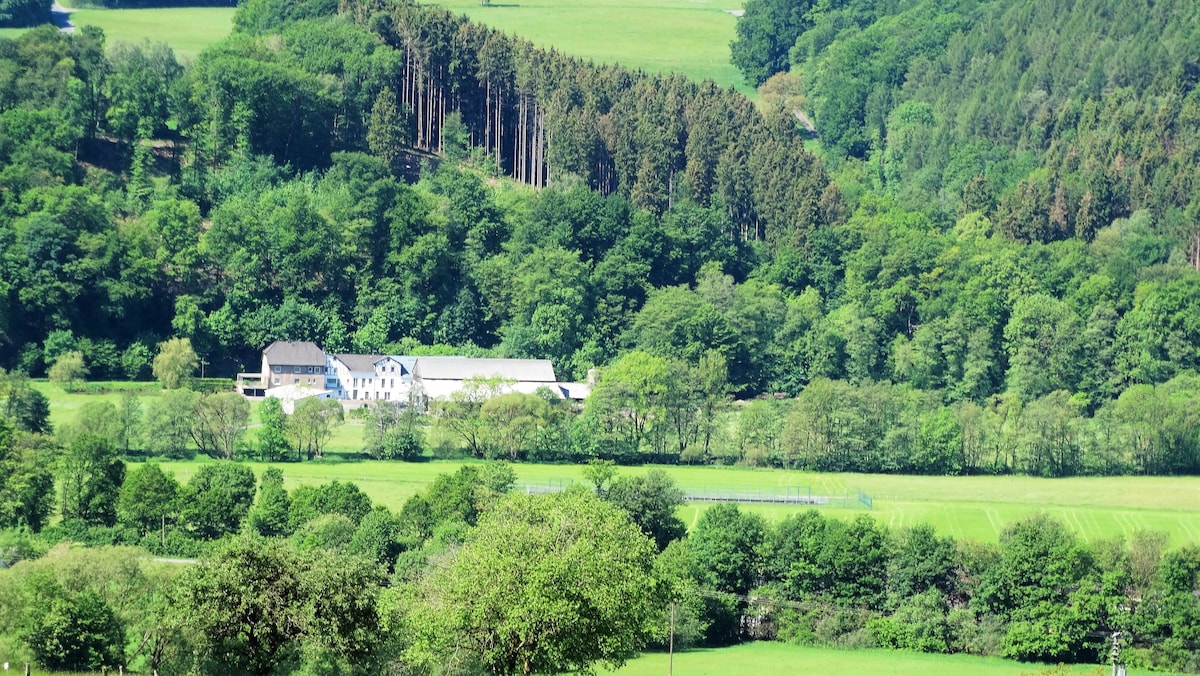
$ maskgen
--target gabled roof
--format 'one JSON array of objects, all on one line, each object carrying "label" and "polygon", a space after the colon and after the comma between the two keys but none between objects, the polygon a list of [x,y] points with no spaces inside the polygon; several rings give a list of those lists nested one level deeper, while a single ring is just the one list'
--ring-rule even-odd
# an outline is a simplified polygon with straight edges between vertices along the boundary
[{"label": "gabled roof", "polygon": [[562,396],[567,399],[578,400],[586,399],[590,394],[592,389],[591,385],[587,383],[569,382],[560,382],[557,385]]},{"label": "gabled roof", "polygon": [[374,365],[380,359],[380,355],[339,354],[333,356],[338,360],[342,362],[351,372],[360,373],[374,373]]},{"label": "gabled roof", "polygon": [[473,377],[499,377],[520,382],[533,382],[553,385],[556,381],[551,361],[543,359],[506,359],[484,358],[442,357],[419,357],[414,368],[414,376],[424,380],[463,380]]},{"label": "gabled roof", "polygon": [[315,343],[304,341],[276,341],[267,347],[263,352],[269,363],[279,365],[308,365],[324,367],[326,361],[325,354]]},{"label": "gabled roof", "polygon": [[381,362],[390,360],[398,363],[403,366],[404,372],[410,374],[413,372],[417,359],[417,357],[397,355],[387,355],[379,358],[374,362],[377,366]]}]

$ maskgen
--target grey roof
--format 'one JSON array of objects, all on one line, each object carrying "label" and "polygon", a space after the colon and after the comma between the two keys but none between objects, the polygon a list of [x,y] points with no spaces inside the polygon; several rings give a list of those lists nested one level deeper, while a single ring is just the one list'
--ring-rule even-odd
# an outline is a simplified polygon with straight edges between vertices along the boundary
[{"label": "grey roof", "polygon": [[418,357],[413,374],[418,378],[426,380],[464,380],[471,377],[499,377],[520,382],[535,382],[553,384],[557,381],[550,360],[540,359],[512,359],[445,357]]},{"label": "grey roof", "polygon": [[380,362],[388,359],[396,361],[402,365],[405,373],[412,374],[418,357],[398,355],[386,355],[377,359],[375,363],[377,364]]},{"label": "grey roof", "polygon": [[360,373],[374,373],[375,370],[374,365],[382,356],[378,355],[339,354],[334,357],[342,362],[351,372]]},{"label": "grey roof", "polygon": [[269,363],[277,365],[311,365],[324,367],[326,362],[325,354],[315,343],[304,341],[276,341],[267,347],[263,352]]}]

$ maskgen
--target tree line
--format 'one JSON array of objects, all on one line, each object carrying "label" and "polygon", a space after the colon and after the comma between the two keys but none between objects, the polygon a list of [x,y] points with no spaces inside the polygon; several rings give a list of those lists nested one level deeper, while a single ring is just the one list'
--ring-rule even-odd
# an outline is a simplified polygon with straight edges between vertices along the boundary
[{"label": "tree line", "polygon": [[[989,215],[1005,235],[1020,241],[1092,240],[1098,227],[1142,209],[1154,214],[1157,232],[1181,242],[1180,255],[1194,268],[1200,265],[1200,239],[1194,195],[1197,81],[1200,53],[1196,49],[1195,23],[1175,21],[1192,10],[1190,3],[1116,0],[1087,4],[1022,0],[894,3],[850,2],[833,5],[796,0],[754,0],[738,24],[731,54],[748,82],[758,85],[779,72],[803,93],[798,105],[811,114],[828,155],[846,158],[834,175],[843,188],[848,181],[949,216],[979,209]],[[1130,15],[1129,21],[1112,21],[1119,13]]]},{"label": "tree line", "polygon": [[348,411],[337,400],[301,399],[288,414],[278,399],[268,398],[254,406],[242,396],[228,391],[193,391],[183,379],[172,390],[128,389],[116,401],[83,402],[71,423],[51,429],[49,400],[20,373],[0,374],[0,420],[13,430],[12,452],[49,493],[50,468],[59,457],[70,454],[81,433],[123,456],[190,460],[198,454],[212,458],[288,462],[322,459],[337,430],[349,417],[362,427],[360,447],[336,449],[341,456],[418,462],[429,457],[584,463],[598,459],[624,464],[732,464],[818,471],[959,475],[1017,473],[1049,477],[1092,475],[1165,475],[1194,473],[1200,462],[1200,418],[1192,406],[1200,389],[1195,373],[1184,373],[1160,385],[1135,385],[1089,415],[1080,399],[1060,390],[1027,402],[1006,398],[984,407],[971,402],[943,403],[933,394],[903,384],[873,383],[854,386],[843,381],[816,379],[795,399],[769,397],[738,403],[730,397],[721,356],[709,352],[696,365],[633,351],[604,370],[586,403],[575,406],[547,389],[531,394],[504,391],[508,383],[494,378],[474,378],[447,400],[429,403],[376,401]]},{"label": "tree line", "polygon": [[[1177,431],[1125,445],[1118,432],[1171,407],[1199,364],[1196,279],[1186,239],[1166,227],[1170,214],[1154,208],[1106,210],[1084,237],[1029,239],[1012,228],[1033,221],[989,198],[952,213],[873,187],[841,164],[836,183],[808,152],[787,106],[757,109],[733,93],[676,78],[633,73],[543,53],[429,7],[298,4],[278,13],[251,3],[239,9],[236,33],[183,68],[165,45],[106,45],[91,28],[72,36],[41,28],[1,43],[0,169],[0,366],[40,377],[69,355],[61,370],[99,380],[148,377],[158,343],[187,338],[201,367],[223,376],[257,362],[260,349],[274,340],[313,340],[331,352],[551,357],[561,379],[582,379],[592,367],[608,367],[609,380],[579,420],[535,408],[533,430],[466,445],[476,455],[532,456],[549,449],[573,458],[617,457],[935,472],[1014,471],[1048,474],[1185,471],[1194,465],[1195,425],[1181,412]],[[857,413],[804,442],[757,441],[716,421],[766,408],[740,404],[762,394],[790,401],[774,418],[799,434],[821,425],[820,405],[848,406]],[[573,147],[555,120],[554,96],[578,98],[560,110],[596,117],[603,171],[556,167],[556,155]],[[517,156],[532,158],[545,153],[541,190],[496,180]],[[412,184],[403,165],[434,150],[458,159],[426,163]],[[543,150],[515,150],[540,123],[547,136]],[[413,454],[421,446],[409,429],[387,455]],[[489,53],[504,67],[486,77],[469,64]],[[1051,409],[1072,423],[1056,431],[1035,421]],[[637,388],[620,383],[644,366],[654,377]],[[990,189],[967,166],[963,185]],[[645,137],[668,130],[675,145]],[[627,426],[619,412],[640,412]]]},{"label": "tree line", "polygon": [[[185,486],[154,463],[126,466],[118,462],[74,470],[87,488],[64,490],[63,523],[36,532],[0,530],[0,623],[0,649],[54,670],[147,669],[264,674],[282,669],[530,674],[620,664],[646,648],[726,645],[742,641],[777,640],[801,644],[1003,656],[1024,661],[1097,663],[1106,659],[1112,633],[1121,631],[1123,660],[1135,668],[1195,669],[1200,553],[1194,545],[1170,549],[1164,535],[1152,531],[1085,543],[1057,520],[1037,514],[1007,525],[996,543],[958,542],[923,525],[889,529],[865,514],[841,517],[810,509],[771,523],[732,504],[712,505],[689,532],[676,514],[684,495],[662,469],[626,476],[604,461],[588,466],[586,483],[548,496],[514,493],[512,467],[501,463],[471,464],[439,477],[395,512],[372,503],[354,484],[338,482],[284,489],[282,471],[269,467],[257,479],[247,466],[223,460],[201,465]],[[146,554],[197,557],[196,561],[157,562]]]}]

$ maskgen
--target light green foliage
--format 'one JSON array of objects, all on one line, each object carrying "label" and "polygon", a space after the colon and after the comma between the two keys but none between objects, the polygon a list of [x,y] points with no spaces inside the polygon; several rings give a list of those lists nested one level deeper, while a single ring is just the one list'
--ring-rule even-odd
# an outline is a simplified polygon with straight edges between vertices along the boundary
[{"label": "light green foliage", "polygon": [[[652,573],[652,544],[630,523],[624,513],[583,491],[552,495],[514,495],[486,514],[444,568],[436,569],[404,609],[404,627],[415,639],[407,654],[421,663],[450,669],[473,659],[495,674],[516,674],[590,668],[599,661],[617,666],[636,653],[654,633],[656,614],[664,601]],[[491,582],[481,587],[478,582],[485,579]]]},{"label": "light green foliage", "polygon": [[537,446],[543,429],[549,424],[553,412],[551,403],[538,395],[513,392],[489,398],[481,407],[480,414],[490,429],[488,449],[495,449],[495,456],[515,461]]},{"label": "light green foliage", "polygon": [[465,445],[467,452],[476,457],[487,457],[487,453],[491,423],[483,414],[483,408],[486,402],[501,394],[511,382],[498,377],[475,376],[464,380],[462,386],[451,395],[450,399],[436,402],[433,406],[433,414],[437,420],[437,424],[451,433]]},{"label": "light green foliage", "polygon": [[159,344],[158,353],[154,359],[152,368],[154,376],[162,385],[164,389],[171,390],[178,389],[185,386],[187,378],[191,377],[199,367],[199,359],[188,338],[173,338]]},{"label": "light green foliage", "polygon": [[642,352],[631,352],[607,368],[586,402],[585,416],[595,421],[599,438],[595,442],[599,454],[620,457],[624,455],[635,457],[650,440],[656,426],[664,426],[662,401],[667,393],[670,368],[668,360]]},{"label": "light green foliage", "polygon": [[119,405],[116,410],[115,441],[119,450],[126,454],[135,447],[139,447],[138,442],[143,439],[142,428],[143,412],[140,397],[136,391],[129,390],[122,393]]},{"label": "light green foliage", "polygon": [[230,460],[241,451],[241,439],[250,416],[250,404],[246,398],[234,392],[201,395],[195,406],[192,436],[200,451],[216,458]]},{"label": "light green foliage", "polygon": [[58,356],[48,370],[47,374],[51,382],[58,384],[66,391],[76,391],[81,389],[89,371],[85,363],[82,352],[76,351],[70,351]]},{"label": "light green foliage", "polygon": [[269,462],[283,459],[289,449],[287,436],[287,416],[283,411],[281,401],[274,397],[266,397],[258,406],[258,418],[260,426],[255,432],[255,445],[258,457],[261,461]]},{"label": "light green foliage", "polygon": [[195,419],[195,410],[199,395],[189,389],[167,390],[148,406],[145,421],[147,449],[170,458],[191,458],[194,454],[192,432]]},{"label": "light green foliage", "polygon": [[614,461],[606,459],[594,458],[582,470],[583,478],[592,485],[596,494],[601,497],[605,497],[605,492],[609,484],[617,475],[617,469]]},{"label": "light green foliage", "polygon": [[294,412],[287,419],[286,431],[287,437],[296,448],[298,457],[303,453],[309,459],[320,457],[333,434],[334,427],[344,423],[344,410],[337,400],[308,397],[296,402]]},{"label": "light green foliage", "polygon": [[384,400],[374,400],[369,407],[364,432],[365,450],[374,457],[380,459],[391,459],[414,460],[420,457],[424,450],[423,443],[424,435],[421,426],[421,414],[416,410],[415,403],[411,401],[402,406],[397,403]]}]

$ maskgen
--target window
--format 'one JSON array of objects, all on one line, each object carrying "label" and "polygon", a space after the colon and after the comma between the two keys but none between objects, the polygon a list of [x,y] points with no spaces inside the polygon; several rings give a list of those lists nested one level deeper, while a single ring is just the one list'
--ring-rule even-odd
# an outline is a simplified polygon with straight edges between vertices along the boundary
[{"label": "window", "polygon": [[273,372],[277,374],[281,373],[282,371],[282,367],[278,365],[277,365],[273,367]]},{"label": "window", "polygon": [[390,382],[390,387],[393,388],[395,387],[395,381],[393,377]]},{"label": "window", "polygon": [[393,372],[394,374],[395,368],[396,367],[392,366],[390,367],[389,368],[389,372]]},{"label": "window", "polygon": [[273,384],[275,385],[279,385],[280,383],[280,379],[278,378],[274,378],[273,380]]},{"label": "window", "polygon": [[297,373],[297,374],[302,372],[302,367],[298,366],[294,366],[293,369],[293,373]]}]

